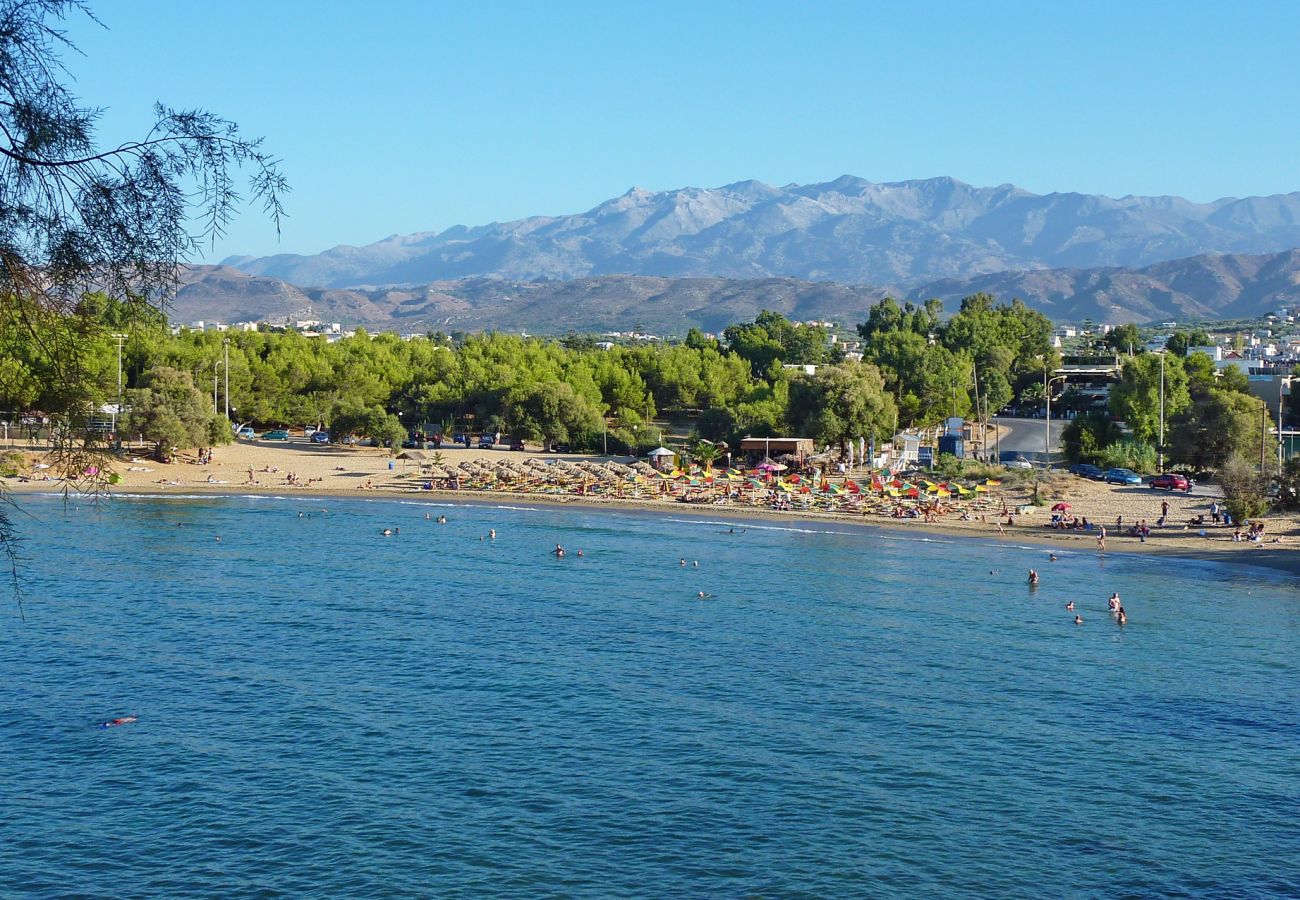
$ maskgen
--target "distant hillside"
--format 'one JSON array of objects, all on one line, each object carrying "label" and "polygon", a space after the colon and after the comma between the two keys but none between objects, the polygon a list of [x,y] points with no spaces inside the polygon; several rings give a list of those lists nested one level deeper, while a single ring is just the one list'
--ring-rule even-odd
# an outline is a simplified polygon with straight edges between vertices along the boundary
[{"label": "distant hillside", "polygon": [[971,293],[986,292],[1002,298],[1019,297],[1057,321],[1078,322],[1088,318],[1101,322],[1148,321],[1168,319],[1207,318],[1233,318],[1259,316],[1285,305],[1300,304],[1300,249],[1265,255],[1207,255],[1159,263],[1138,270],[1118,268],[1048,270],[996,273],[972,278],[941,280],[909,293],[909,299],[942,298],[949,307]]},{"label": "distant hillside", "polygon": [[966,279],[946,279],[906,292],[895,289],[781,278],[743,279],[610,276],[562,281],[516,282],[479,278],[437,282],[407,289],[346,290],[297,287],[272,277],[251,276],[223,266],[190,268],[170,312],[175,320],[216,319],[229,322],[301,315],[309,306],[315,319],[405,331],[440,330],[525,330],[537,333],[643,329],[660,334],[684,334],[692,325],[715,332],[735,322],[750,320],[762,309],[773,309],[797,320],[828,319],[852,324],[863,319],[869,306],[888,295],[919,301],[938,296],[952,310],[963,296],[984,291],[1006,301],[1016,296],[1058,321],[1124,322],[1195,318],[1232,318],[1259,315],[1300,301],[1300,249],[1272,255],[1206,255],[1134,269],[1071,269],[1002,273]]},{"label": "distant hillside", "polygon": [[896,284],[913,288],[943,278],[968,278],[997,272],[1055,268],[1139,267],[1205,253],[1269,253],[1300,247],[1300,193],[1196,203],[1178,197],[1106,197],[1072,193],[1034,194],[1011,185],[980,189],[948,177],[883,184],[846,175],[828,183],[777,187],[750,180],[712,189],[689,188],[657,192],[636,188],[580,214],[534,217],[510,222],[393,237],[362,247],[340,246],[319,254],[229,258],[225,263],[252,274],[276,276],[297,285],[340,288],[424,284],[471,277],[493,277],[511,281],[568,280],[618,274],[700,278],[757,279],[783,277],[854,284]]},{"label": "distant hillside", "polygon": [[571,330],[628,330],[638,327],[660,334],[683,334],[693,326],[716,332],[733,323],[752,319],[762,309],[772,309],[799,320],[855,317],[886,295],[900,293],[886,289],[779,278],[745,280],[709,279],[673,279],[643,276],[614,276],[550,282],[507,282],[490,278],[439,282],[406,290],[353,290],[300,288],[270,277],[249,276],[226,267],[194,267],[189,270],[169,312],[179,322],[207,319],[229,322],[301,315],[310,307],[314,319],[410,331],[434,329],[476,331],[494,329],[556,334]]}]

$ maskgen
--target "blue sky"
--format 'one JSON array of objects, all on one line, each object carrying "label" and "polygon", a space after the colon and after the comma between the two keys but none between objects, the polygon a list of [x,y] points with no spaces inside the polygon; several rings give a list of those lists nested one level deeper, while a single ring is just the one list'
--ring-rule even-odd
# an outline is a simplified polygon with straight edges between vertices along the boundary
[{"label": "blue sky", "polygon": [[137,136],[147,127],[151,102],[204,107],[234,119],[281,157],[294,188],[282,237],[257,213],[242,215],[208,260],[235,253],[316,252],[337,244],[363,244],[394,234],[584,210],[635,185],[655,190],[757,179],[776,184],[830,180],[846,172],[879,182],[949,174],[979,186],[1012,182],[1033,191],[1183,195],[1196,200],[1300,190],[1295,40],[1300,31],[1300,4],[1259,0],[1250,4],[1096,2],[1068,7],[1053,3],[437,3],[390,0],[373,4],[276,0],[199,3],[122,0],[93,4],[107,31],[73,20],[70,31],[84,55],[67,58],[82,100],[105,109],[104,142]]}]

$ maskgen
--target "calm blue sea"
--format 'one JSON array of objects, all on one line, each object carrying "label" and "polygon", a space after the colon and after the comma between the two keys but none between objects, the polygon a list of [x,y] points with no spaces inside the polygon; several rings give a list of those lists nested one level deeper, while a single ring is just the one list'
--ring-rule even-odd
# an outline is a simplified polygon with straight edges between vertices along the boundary
[{"label": "calm blue sea", "polygon": [[[0,893],[9,896],[503,896],[670,897],[899,896],[1295,896],[1300,893],[1300,591],[1292,579],[1252,568],[1079,552],[1049,564],[1045,550],[795,522],[701,522],[661,514],[294,499],[119,499],[103,510],[24,499],[24,622],[7,592],[0,603]],[[1119,629],[1104,610],[1109,592],[1120,590],[1131,624]],[[104,730],[96,723],[127,714],[139,722]],[[1073,598],[1086,622],[1077,628],[1063,604]],[[1023,582],[1030,566],[1043,575],[1036,592]]]}]

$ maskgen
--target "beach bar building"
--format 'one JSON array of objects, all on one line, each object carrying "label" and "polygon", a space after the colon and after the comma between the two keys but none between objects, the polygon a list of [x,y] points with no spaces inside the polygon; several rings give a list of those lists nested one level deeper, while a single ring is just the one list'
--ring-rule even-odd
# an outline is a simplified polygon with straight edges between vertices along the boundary
[{"label": "beach bar building", "polygon": [[740,444],[740,451],[748,465],[755,464],[765,458],[770,459],[784,455],[792,455],[801,465],[814,451],[814,443],[812,439],[797,437],[744,437]]}]

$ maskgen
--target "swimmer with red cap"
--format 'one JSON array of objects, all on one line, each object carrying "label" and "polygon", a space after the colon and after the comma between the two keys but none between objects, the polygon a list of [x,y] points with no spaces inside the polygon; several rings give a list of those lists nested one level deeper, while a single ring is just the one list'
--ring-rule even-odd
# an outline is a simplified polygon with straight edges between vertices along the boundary
[{"label": "swimmer with red cap", "polygon": [[101,723],[98,727],[102,729],[136,723],[139,719],[134,715],[121,717]]}]

